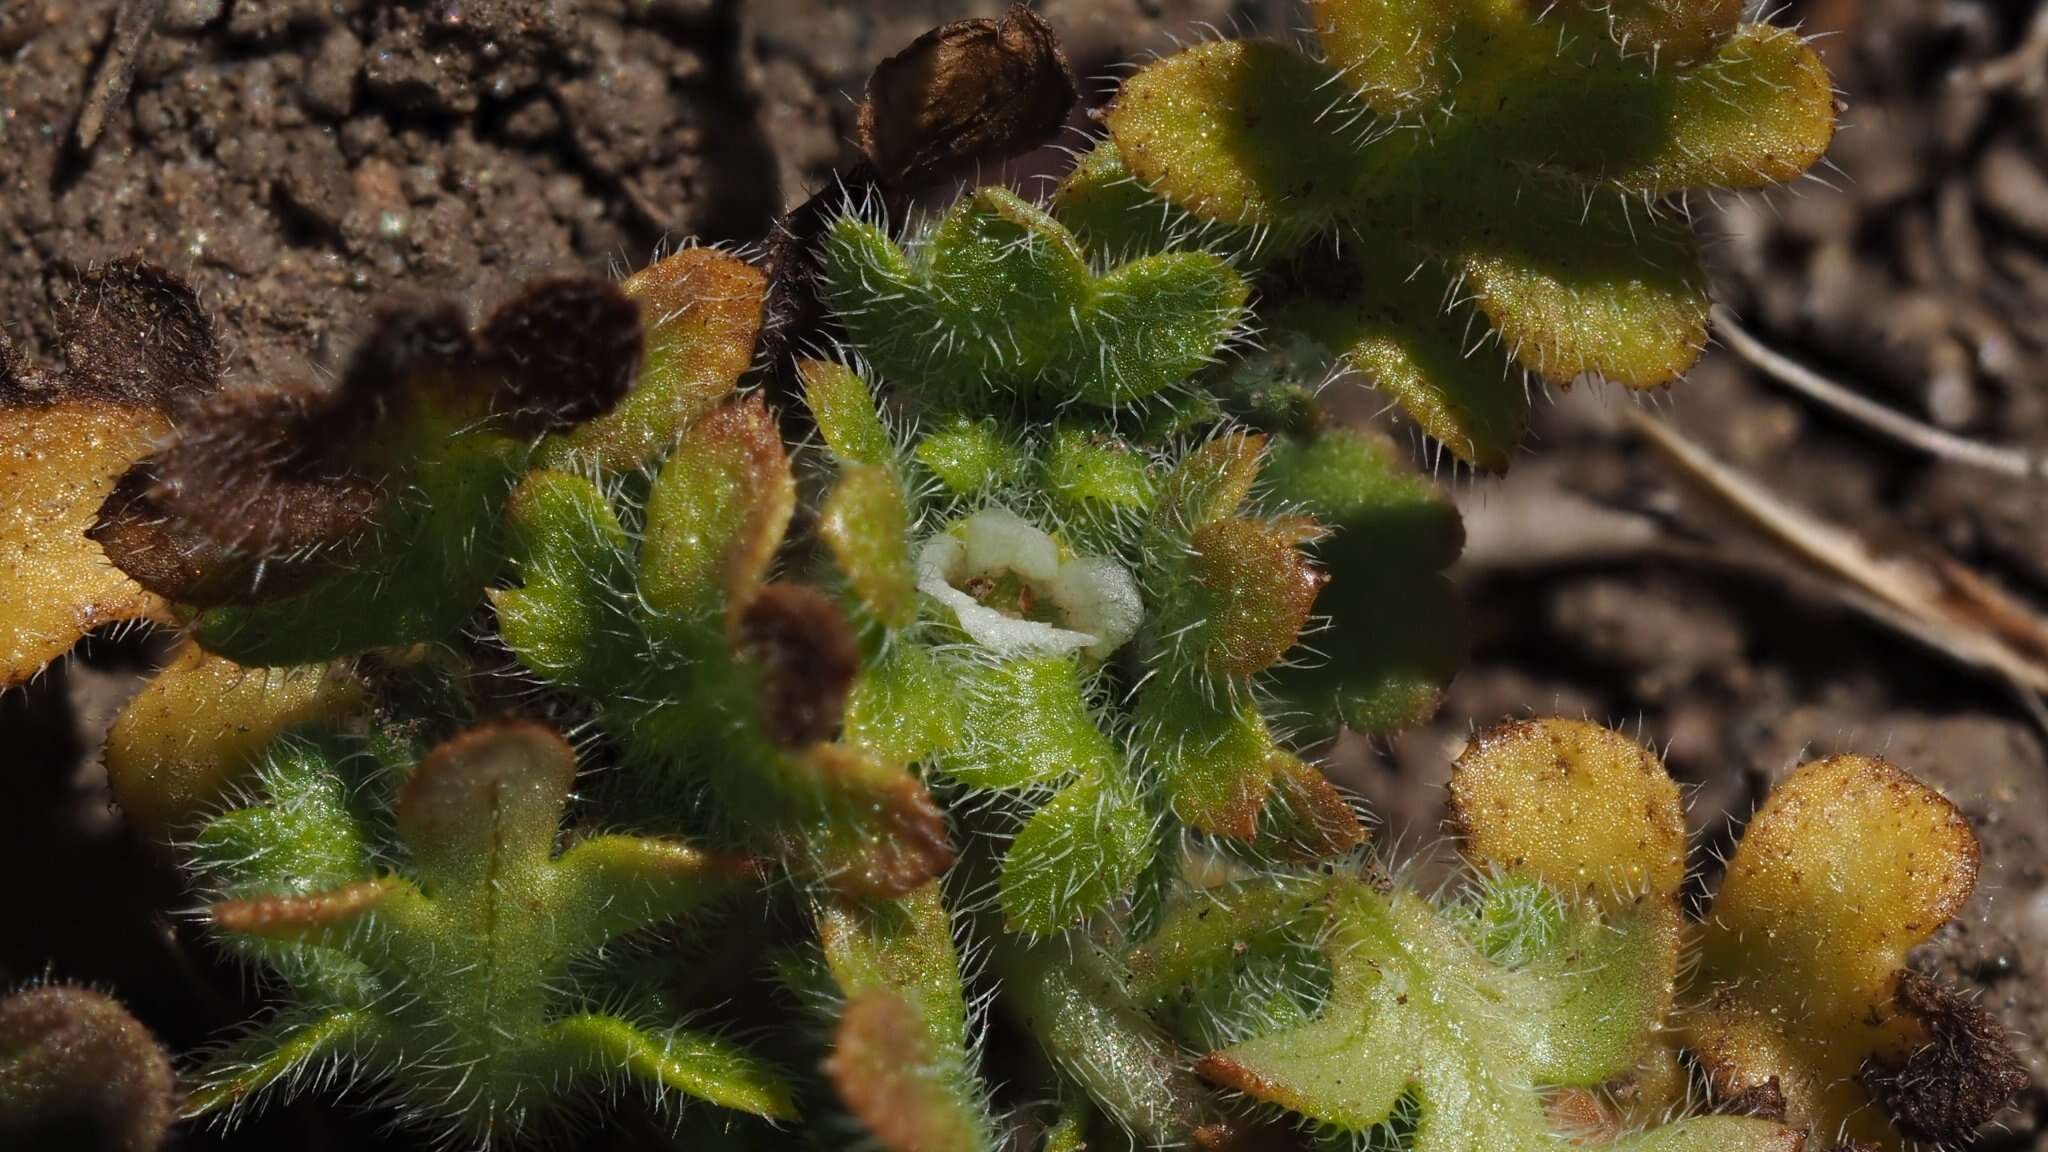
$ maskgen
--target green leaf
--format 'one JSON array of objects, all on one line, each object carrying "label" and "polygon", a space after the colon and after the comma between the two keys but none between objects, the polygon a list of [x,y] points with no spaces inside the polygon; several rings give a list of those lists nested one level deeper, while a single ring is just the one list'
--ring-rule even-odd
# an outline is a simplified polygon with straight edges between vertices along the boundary
[{"label": "green leaf", "polygon": [[1162,485],[1153,513],[1148,550],[1162,551],[1185,545],[1192,533],[1205,525],[1235,514],[1246,500],[1262,469],[1266,437],[1233,429],[1185,453]]},{"label": "green leaf", "polygon": [[1071,656],[1049,656],[952,668],[946,676],[955,695],[964,702],[961,745],[941,762],[945,773],[976,790],[1020,790],[1061,780],[1070,774],[1101,775],[1118,763],[1118,753],[1091,716],[1078,660]]},{"label": "green leaf", "polygon": [[340,1011],[310,1016],[303,1012],[285,1012],[212,1055],[196,1074],[196,1084],[181,1103],[180,1116],[194,1120],[225,1109],[248,1107],[278,1085],[289,1085],[309,1070],[345,1059],[358,1042],[367,1038],[372,1021],[363,1011]]},{"label": "green leaf", "polygon": [[1155,487],[1148,460],[1122,439],[1078,426],[1064,425],[1055,430],[1045,465],[1044,484],[1062,512],[1077,518],[1143,514],[1151,508]]},{"label": "green leaf", "polygon": [[1315,549],[1327,582],[1316,602],[1330,626],[1308,639],[1315,652],[1276,671],[1272,687],[1294,709],[1308,714],[1324,732],[1343,725],[1365,732],[1390,732],[1427,719],[1436,709],[1443,689],[1465,660],[1467,625],[1462,597],[1443,573],[1463,548],[1463,527],[1454,505],[1425,478],[1414,473],[1391,443],[1363,429],[1328,429],[1311,439],[1275,438],[1265,476],[1273,499],[1306,512],[1333,530]]},{"label": "green leaf", "polygon": [[803,384],[806,404],[834,457],[844,464],[879,466],[888,465],[894,456],[891,440],[867,383],[849,367],[832,361],[806,360],[799,363],[798,371]]},{"label": "green leaf", "polygon": [[1592,37],[1652,71],[1687,68],[1711,57],[1736,31],[1745,7],[1743,0],[1574,0],[1558,7],[1557,15],[1574,31]]},{"label": "green leaf", "polygon": [[766,575],[795,505],[794,482],[776,423],[758,398],[720,408],[691,427],[661,470],[648,497],[640,570],[640,591],[657,614],[695,620],[742,605]]},{"label": "green leaf", "polygon": [[1021,482],[1031,468],[1030,452],[1005,434],[990,417],[977,420],[961,416],[926,433],[914,448],[915,458],[953,494],[975,495],[997,487]]},{"label": "green leaf", "polygon": [[1615,192],[1586,192],[1570,181],[1531,175],[1502,200],[1479,204],[1452,261],[1503,344],[1523,367],[1553,383],[1568,384],[1581,373],[1596,373],[1617,384],[1641,390],[1671,383],[1695,362],[1706,342],[1709,301],[1696,241],[1683,219],[1670,212],[1653,215]]},{"label": "green leaf", "polygon": [[940,1149],[967,1152],[996,1146],[995,1126],[973,1072],[966,1001],[950,919],[937,884],[929,884],[895,901],[860,904],[839,901],[826,904],[818,914],[820,940],[831,977],[844,999],[826,1072],[846,1105],[885,1149],[900,1152]]},{"label": "green leaf", "polygon": [[1391,119],[1412,115],[1424,108],[1438,103],[1458,75],[1460,56],[1453,50],[1452,37],[1475,5],[1447,0],[1313,0],[1310,11],[1327,63],[1341,72],[1342,81],[1374,114]]},{"label": "green leaf", "polygon": [[389,502],[371,539],[355,547],[348,562],[296,594],[268,603],[208,608],[192,622],[193,633],[203,648],[245,665],[272,667],[314,663],[379,648],[454,641],[466,627],[505,560],[498,517],[525,457],[524,445],[502,435],[472,433],[448,437],[433,455],[414,466],[409,484]]},{"label": "green leaf", "polygon": [[1095,260],[1121,260],[1187,246],[1181,241],[1200,225],[1184,213],[1149,191],[1127,170],[1113,140],[1102,139],[1080,159],[1054,192],[1051,209],[1055,217],[1076,236]]},{"label": "green leaf", "polygon": [[1618,189],[1640,202],[1698,187],[1761,188],[1796,178],[1821,159],[1831,139],[1835,120],[1835,97],[1830,79],[1815,50],[1793,31],[1751,23],[1717,46],[1697,67],[1644,70],[1620,60],[1581,65],[1564,56],[1554,62],[1545,88],[1502,115],[1502,122],[1488,131],[1503,154],[1518,162],[1563,171]]},{"label": "green leaf", "polygon": [[670,1089],[725,1107],[777,1120],[798,1119],[790,1085],[781,1074],[740,1047],[720,1038],[682,1028],[644,1030],[615,1016],[582,1013],[551,1024],[547,1041],[554,1057],[582,1076],[601,1084],[621,1076]]},{"label": "green leaf", "polygon": [[1248,694],[1240,700],[1212,699],[1190,682],[1170,683],[1156,676],[1140,697],[1137,720],[1174,816],[1188,825],[1210,834],[1248,841],[1255,839],[1274,773],[1286,754],[1277,747],[1262,715]]},{"label": "green leaf", "polygon": [[599,693],[629,677],[632,653],[619,642],[630,633],[622,620],[630,603],[632,542],[602,492],[589,479],[561,472],[540,469],[528,475],[515,492],[507,510],[507,532],[522,585],[490,590],[502,638],[527,668],[555,682]]},{"label": "green leaf", "polygon": [[1326,346],[1337,350],[1373,387],[1397,403],[1405,415],[1459,458],[1485,471],[1505,471],[1526,430],[1529,403],[1526,385],[1504,360],[1503,353],[1486,345],[1484,322],[1476,326],[1469,310],[1448,306],[1441,283],[1425,272],[1409,280],[1370,273],[1351,295],[1336,299],[1298,299],[1290,302],[1279,323],[1308,333]]},{"label": "green leaf", "polygon": [[[1662,195],[1694,187],[1760,188],[1796,179],[1822,158],[1833,136],[1836,100],[1831,79],[1814,48],[1795,32],[1762,24],[1746,25],[1698,69],[1671,74],[1657,148],[1600,166],[1597,174],[1630,188]],[[1645,101],[1620,110],[1646,116],[1658,103]]]},{"label": "green leaf", "polygon": [[[1327,1006],[1313,1021],[1270,1031],[1212,1053],[1196,1065],[1203,1077],[1338,1131],[1363,1134],[1388,1125],[1407,1098],[1415,1101],[1414,1152],[1461,1152],[1472,1147],[1530,1152],[1555,1146],[1541,1086],[1594,1085],[1627,1071],[1649,1042],[1661,1007],[1662,959],[1658,925],[1627,917],[1606,924],[1582,915],[1571,921],[1555,947],[1526,969],[1497,969],[1425,901],[1400,891],[1384,895],[1361,881],[1339,879],[1328,888],[1326,920],[1315,931],[1333,978]],[[1618,1148],[1698,1149],[1780,1149],[1792,1147],[1785,1128],[1769,1121],[1684,1121],[1614,1144]]]},{"label": "green leaf", "polygon": [[[636,1080],[658,1098],[671,1089],[770,1117],[794,1118],[789,1090],[778,1074],[726,1041],[683,1030],[647,1031],[628,1017],[647,1003],[596,1013],[572,979],[621,937],[651,927],[754,878],[746,861],[712,857],[676,841],[617,836],[588,838],[557,857],[554,850],[575,770],[575,755],[561,736],[526,721],[504,721],[463,733],[439,745],[407,778],[396,802],[395,828],[337,806],[344,782],[324,761],[278,765],[268,805],[223,817],[201,837],[219,853],[232,898],[211,906],[212,924],[235,940],[254,942],[308,1006],[219,1056],[203,1075],[197,1109],[227,1108],[321,1060],[346,1060],[378,1079],[409,1114],[471,1139],[519,1135],[544,1111],[561,1107],[580,1078]],[[342,844],[359,853],[376,838],[376,858],[403,864],[375,879],[352,879],[330,856]],[[444,1053],[447,1062],[420,1062],[423,1049]]]},{"label": "green leaf", "polygon": [[905,254],[867,223],[844,217],[828,233],[823,258],[828,291],[850,334],[881,374],[917,396],[972,411],[989,411],[1007,391],[1112,408],[1137,404],[1182,382],[1209,362],[1233,335],[1250,290],[1222,258],[1198,251],[1143,256],[1096,276],[1074,237],[1052,217],[1006,190],[990,187],[959,203],[933,232]]},{"label": "green leaf", "polygon": [[999,893],[1007,931],[1047,936],[1100,909],[1129,889],[1151,858],[1153,819],[1120,763],[1108,771],[1081,775],[1039,808],[1015,837],[1003,861]]},{"label": "green leaf", "polygon": [[1084,1090],[1097,1109],[1145,1146],[1164,1147],[1186,1143],[1205,1118],[1206,1094],[1188,1071],[1183,1057],[1128,996],[1114,963],[1084,932],[1027,943],[1014,936],[998,942],[995,963],[1009,992],[1002,1002],[1038,1041],[1064,1077]]},{"label": "green leaf", "polygon": [[1367,131],[1366,107],[1353,103],[1332,69],[1282,45],[1253,39],[1204,43],[1149,66],[1125,81],[1105,120],[1125,166],[1145,188],[1202,220],[1269,230],[1273,244],[1288,248],[1341,219],[1370,167],[1364,148],[1343,133]]},{"label": "green leaf", "polygon": [[949,663],[943,665],[926,646],[905,643],[892,646],[878,659],[864,666],[853,687],[846,710],[845,740],[886,763],[916,764],[955,748],[964,722],[963,709]]},{"label": "green leaf", "polygon": [[903,629],[915,621],[917,610],[916,573],[908,550],[909,511],[903,487],[893,472],[885,466],[857,464],[846,466],[820,512],[818,530],[863,608],[887,629]]},{"label": "green leaf", "polygon": [[710,248],[685,248],[628,278],[621,287],[640,307],[645,334],[644,354],[632,388],[613,410],[544,442],[538,455],[541,465],[575,472],[581,464],[620,474],[654,462],[690,426],[728,398],[750,365],[761,324],[767,277],[744,261]]}]

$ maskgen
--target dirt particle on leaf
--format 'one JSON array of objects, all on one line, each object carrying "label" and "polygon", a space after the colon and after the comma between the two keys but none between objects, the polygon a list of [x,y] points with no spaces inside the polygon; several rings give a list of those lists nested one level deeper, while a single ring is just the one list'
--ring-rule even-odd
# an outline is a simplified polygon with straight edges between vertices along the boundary
[{"label": "dirt particle on leaf", "polygon": [[1910,1138],[1945,1144],[1965,1142],[2000,1113],[2031,1083],[2031,1077],[2008,1043],[2004,1028],[1991,1014],[1928,977],[1906,969],[1897,976],[1894,1001],[1901,1010],[1922,1022],[1929,1040],[1901,1062],[1880,1064],[1865,1069],[1860,1079],[1883,1104],[1898,1129]]}]

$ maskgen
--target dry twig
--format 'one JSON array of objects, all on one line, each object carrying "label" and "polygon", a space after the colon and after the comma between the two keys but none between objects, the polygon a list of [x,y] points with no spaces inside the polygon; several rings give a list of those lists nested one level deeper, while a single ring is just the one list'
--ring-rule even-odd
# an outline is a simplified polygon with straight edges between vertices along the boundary
[{"label": "dry twig", "polygon": [[1770,377],[1859,424],[1907,446],[1937,458],[2022,479],[2038,481],[2048,477],[2048,454],[2038,454],[2019,449],[1988,445],[1935,428],[1871,400],[1772,349],[1739,324],[1725,307],[1713,308],[1714,326],[1732,350]]},{"label": "dry twig", "polygon": [[109,41],[76,125],[75,140],[80,153],[89,151],[97,141],[112,109],[124,99],[129,91],[138,57],[162,14],[165,0],[126,0],[117,11]]},{"label": "dry twig", "polygon": [[1717,459],[1665,422],[1635,407],[1623,411],[1624,422],[1715,504],[1737,516],[1791,558],[1826,578],[1845,601],[1960,662],[1994,673],[2006,682],[2044,733],[2048,725],[2048,620],[1980,575],[1931,548],[1883,551],[1853,532],[1796,507]]}]

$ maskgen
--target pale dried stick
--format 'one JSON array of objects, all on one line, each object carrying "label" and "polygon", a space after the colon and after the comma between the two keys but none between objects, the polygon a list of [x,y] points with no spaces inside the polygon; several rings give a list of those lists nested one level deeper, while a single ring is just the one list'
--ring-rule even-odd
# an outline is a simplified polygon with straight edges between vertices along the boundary
[{"label": "pale dried stick", "polygon": [[1863,426],[1934,457],[2022,479],[2041,480],[2048,475],[2048,454],[1988,445],[1930,426],[1859,394],[1772,349],[1740,325],[1726,308],[1717,305],[1712,312],[1715,327],[1731,350],[1774,379]]},{"label": "pale dried stick", "polygon": [[1717,504],[1751,526],[1784,552],[1847,586],[1838,591],[1869,612],[1936,649],[2002,677],[2043,732],[2048,732],[2048,620],[1963,566],[1932,551],[1881,554],[1856,534],[1796,507],[1717,459],[1665,422],[1633,407],[1623,409],[1623,421]]}]

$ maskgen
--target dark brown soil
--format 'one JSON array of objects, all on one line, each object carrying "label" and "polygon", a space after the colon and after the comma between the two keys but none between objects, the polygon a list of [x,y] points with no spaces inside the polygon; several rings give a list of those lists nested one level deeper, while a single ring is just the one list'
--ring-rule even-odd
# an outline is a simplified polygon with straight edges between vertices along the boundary
[{"label": "dark brown soil", "polygon": [[[849,159],[854,101],[868,67],[935,21],[996,10],[995,0],[441,0],[172,0],[93,148],[73,136],[112,30],[114,0],[0,0],[0,324],[39,355],[52,353],[48,306],[79,265],[137,253],[186,273],[222,322],[234,377],[297,376],[329,364],[371,299],[388,292],[451,291],[480,311],[540,268],[633,267],[685,237],[745,244]],[[1692,789],[1705,874],[1773,780],[1804,757],[1846,750],[1882,753],[1936,782],[1970,814],[1986,844],[1984,880],[1975,907],[1926,954],[1925,966],[1972,989],[2013,1034],[2037,1086],[1988,1147],[2048,1152],[2048,751],[2005,687],[1760,566],[1763,547],[1704,518],[1614,419],[1626,396],[1582,389],[1542,409],[1535,448],[1504,481],[1456,482],[1473,518],[1474,548],[1461,576],[1478,618],[1474,658],[1436,722],[1382,746],[1346,745],[1387,844],[1408,855],[1437,840],[1446,764],[1473,728],[1512,715],[1561,712],[1639,727]],[[2021,45],[2033,4],[1947,0],[1812,0],[1795,6],[1824,42],[1852,108],[1824,186],[1695,208],[1715,235],[1724,296],[1771,342],[1906,411],[1984,440],[2048,449],[2048,82],[1966,77]],[[248,989],[210,969],[173,914],[182,894],[107,810],[89,750],[149,652],[105,641],[27,691],[0,698],[0,837],[37,875],[13,886],[21,931],[0,932],[0,986],[43,971],[114,985],[173,1043],[187,1047],[242,1011]],[[1927,462],[1764,384],[1732,357],[1716,353],[1670,399],[1681,427],[1794,502],[1876,537],[1926,540],[2038,604],[2048,605],[2048,489]],[[1195,20],[1270,22],[1281,5],[1209,0],[1043,0],[1084,76],[1151,48]],[[308,1102],[240,1130],[237,1147],[387,1148],[372,1123]],[[1709,563],[1609,539],[1647,524],[1663,537],[1705,542],[1729,563]],[[1525,547],[1536,509],[1546,549]]]}]

